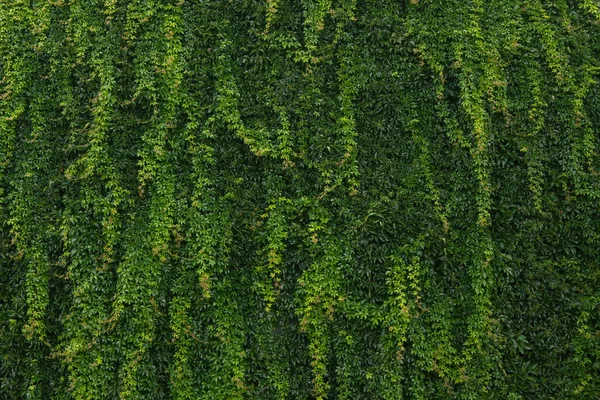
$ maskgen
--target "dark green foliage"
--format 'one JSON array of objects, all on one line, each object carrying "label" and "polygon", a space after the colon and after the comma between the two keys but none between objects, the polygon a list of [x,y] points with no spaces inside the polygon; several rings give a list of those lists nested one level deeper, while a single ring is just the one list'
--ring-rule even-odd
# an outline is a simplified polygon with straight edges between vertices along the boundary
[{"label": "dark green foliage", "polygon": [[0,0],[0,399],[598,399],[600,384],[600,8],[594,0],[294,0],[31,0]]}]

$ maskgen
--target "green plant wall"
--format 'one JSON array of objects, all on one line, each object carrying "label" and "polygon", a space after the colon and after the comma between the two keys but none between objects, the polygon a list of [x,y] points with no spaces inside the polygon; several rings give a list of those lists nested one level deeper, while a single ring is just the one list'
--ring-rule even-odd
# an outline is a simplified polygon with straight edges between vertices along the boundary
[{"label": "green plant wall", "polygon": [[0,399],[348,399],[598,399],[600,379],[600,4],[591,0],[0,0]]}]

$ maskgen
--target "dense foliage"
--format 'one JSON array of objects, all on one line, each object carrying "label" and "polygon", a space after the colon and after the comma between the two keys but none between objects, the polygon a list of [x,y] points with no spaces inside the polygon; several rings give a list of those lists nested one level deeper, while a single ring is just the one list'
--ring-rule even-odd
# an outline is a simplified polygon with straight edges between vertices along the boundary
[{"label": "dense foliage", "polygon": [[593,0],[0,0],[0,399],[597,399],[600,386],[600,6]]}]

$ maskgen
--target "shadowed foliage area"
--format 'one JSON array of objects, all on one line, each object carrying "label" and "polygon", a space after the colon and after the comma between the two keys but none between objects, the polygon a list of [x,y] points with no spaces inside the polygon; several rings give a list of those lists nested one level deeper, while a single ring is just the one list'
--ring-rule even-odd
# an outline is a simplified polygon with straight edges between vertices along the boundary
[{"label": "shadowed foliage area", "polygon": [[314,399],[598,399],[600,379],[600,5],[591,0],[0,0],[0,399]]}]

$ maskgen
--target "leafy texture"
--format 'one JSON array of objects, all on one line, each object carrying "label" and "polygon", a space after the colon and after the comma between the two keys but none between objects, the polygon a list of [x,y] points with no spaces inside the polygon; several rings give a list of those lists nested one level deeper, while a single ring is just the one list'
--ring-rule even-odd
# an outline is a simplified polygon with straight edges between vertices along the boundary
[{"label": "leafy texture", "polygon": [[202,0],[9,0],[0,3],[0,398],[12,399],[597,399],[600,387],[600,8],[594,0],[471,0]]}]

